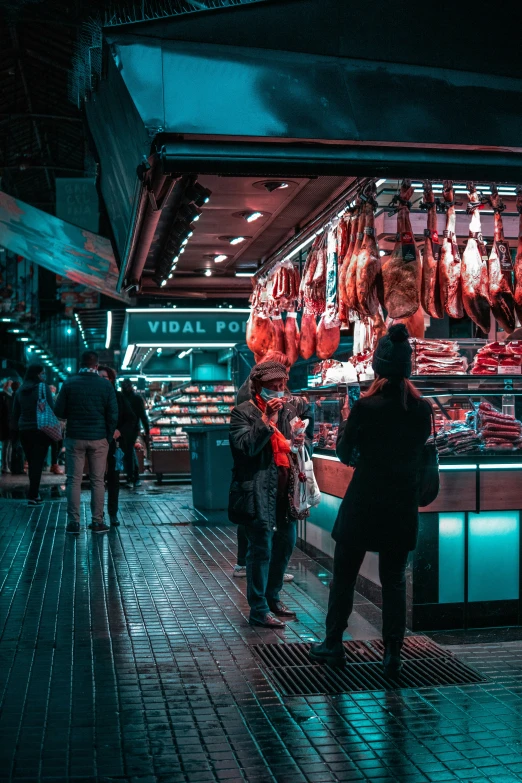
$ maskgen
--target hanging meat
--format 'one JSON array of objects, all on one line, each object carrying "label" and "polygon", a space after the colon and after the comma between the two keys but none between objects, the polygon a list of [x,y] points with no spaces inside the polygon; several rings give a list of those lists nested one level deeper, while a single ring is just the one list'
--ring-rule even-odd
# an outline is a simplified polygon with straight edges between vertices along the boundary
[{"label": "hanging meat", "polygon": [[433,318],[443,318],[444,310],[441,299],[439,274],[440,246],[437,225],[437,207],[431,182],[425,180],[424,187],[424,201],[420,208],[427,209],[427,227],[424,232],[425,236],[424,250],[422,264],[422,274],[421,303],[424,310]]},{"label": "hanging meat", "polygon": [[378,312],[379,302],[377,287],[377,282],[381,272],[381,262],[375,236],[375,209],[378,205],[375,199],[376,191],[374,183],[365,192],[365,202],[362,209],[365,214],[365,221],[364,234],[356,265],[356,274],[357,308],[360,315],[373,316]]},{"label": "hanging meat", "polygon": [[406,179],[402,182],[399,194],[394,197],[394,203],[398,204],[397,211],[397,240],[391,255],[383,258],[382,265],[382,278],[384,289],[384,304],[389,316],[394,319],[405,318],[416,313],[420,305],[420,292],[422,271],[419,252],[416,245],[410,222],[409,211],[411,206],[410,201],[413,191],[410,180]]},{"label": "hanging meat", "polygon": [[341,276],[341,270],[343,262],[350,240],[350,215],[345,215],[340,218],[337,230],[337,281],[338,289],[337,294],[340,323],[348,323],[348,311],[345,302],[345,291],[343,296],[342,294],[341,287],[344,286],[344,280]]},{"label": "hanging meat", "polygon": [[464,314],[461,287],[461,261],[455,232],[456,218],[453,182],[446,179],[444,183],[444,205],[446,209],[446,227],[443,238],[439,268],[439,274],[442,303],[447,314],[453,318],[462,318]]},{"label": "hanging meat", "polygon": [[302,316],[299,346],[299,352],[302,358],[309,359],[316,353],[317,330],[315,316],[311,313],[305,311]]},{"label": "hanging meat", "polygon": [[405,325],[411,338],[424,338],[425,332],[424,311],[422,307],[419,307],[417,311],[412,315],[406,318],[398,319],[388,319],[387,326],[389,327],[398,323],[401,323]]},{"label": "hanging meat", "polygon": [[494,212],[494,240],[489,259],[489,297],[491,309],[494,317],[506,332],[511,333],[515,327],[515,301],[513,291],[513,266],[509,246],[504,237],[502,213],[505,207],[495,186],[492,186],[492,194],[489,200]]},{"label": "hanging meat", "polygon": [[270,299],[270,308],[279,311],[285,311],[294,309],[299,296],[300,284],[299,272],[294,266],[291,261],[285,261],[275,266],[270,277],[271,290]]},{"label": "hanging meat", "polygon": [[285,353],[285,327],[281,315],[274,315],[272,318],[272,323],[274,330],[273,346],[273,350]]},{"label": "hanging meat", "polygon": [[359,208],[356,206],[349,208],[350,215],[347,220],[348,232],[348,241],[347,246],[341,260],[339,268],[339,295],[346,307],[349,307],[347,299],[346,284],[346,279],[347,269],[352,256],[356,240],[357,230],[359,215]]},{"label": "hanging meat", "polygon": [[291,365],[293,365],[298,358],[299,344],[300,339],[299,330],[297,323],[297,313],[293,312],[288,312],[286,317],[285,326],[285,353]]},{"label": "hanging meat", "polygon": [[346,265],[345,277],[346,299],[347,308],[356,311],[358,310],[357,287],[357,265],[358,257],[362,244],[367,217],[360,199],[359,200],[360,205],[358,211],[358,216],[356,234],[352,250],[351,256]]},{"label": "hanging meat", "polygon": [[481,200],[476,188],[473,183],[468,183],[469,201],[467,212],[471,215],[469,230],[469,236],[463,256],[461,270],[462,299],[465,312],[479,327],[482,331],[488,333],[490,326],[490,317],[488,259],[486,248],[481,231],[481,220],[480,216]]},{"label": "hanging meat", "polygon": [[325,315],[322,315],[317,331],[316,353],[319,359],[328,359],[333,355],[339,346],[340,338],[340,330],[339,325],[329,323]]},{"label": "hanging meat", "polygon": [[272,349],[274,340],[274,328],[269,317],[258,313],[253,310],[248,320],[246,330],[246,341],[249,348],[255,355],[256,359],[264,356],[268,351]]},{"label": "hanging meat", "polygon": [[324,232],[315,239],[306,261],[300,285],[299,298],[299,305],[315,315],[321,315],[325,309],[326,285],[326,254],[324,248],[325,239]]},{"label": "hanging meat", "polygon": [[519,220],[518,241],[514,273],[515,271],[515,281],[516,285],[515,290],[515,305],[519,321],[522,323],[522,186],[519,186],[517,193],[517,197],[516,206],[519,213]]}]

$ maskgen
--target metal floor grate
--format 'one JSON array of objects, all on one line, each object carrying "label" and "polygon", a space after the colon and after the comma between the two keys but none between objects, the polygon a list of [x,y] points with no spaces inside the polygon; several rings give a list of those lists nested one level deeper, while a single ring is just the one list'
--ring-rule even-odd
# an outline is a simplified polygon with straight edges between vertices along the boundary
[{"label": "metal floor grate", "polygon": [[284,696],[346,693],[358,691],[391,690],[399,688],[414,688],[446,686],[478,683],[486,681],[479,673],[424,636],[406,637],[402,652],[403,668],[397,680],[385,680],[382,671],[383,644],[381,640],[344,642],[346,665],[341,669],[312,663],[307,656],[311,644],[302,643],[251,645],[254,653],[262,667],[266,670],[279,692]]}]

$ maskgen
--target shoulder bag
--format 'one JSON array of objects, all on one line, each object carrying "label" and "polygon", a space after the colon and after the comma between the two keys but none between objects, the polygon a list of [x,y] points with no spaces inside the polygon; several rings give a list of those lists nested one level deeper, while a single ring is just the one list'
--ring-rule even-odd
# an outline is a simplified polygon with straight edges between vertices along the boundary
[{"label": "shoulder bag", "polygon": [[54,441],[60,441],[62,438],[62,427],[59,420],[54,413],[48,403],[46,395],[46,385],[40,382],[38,393],[37,409],[36,414],[38,430],[42,432]]},{"label": "shoulder bag", "polygon": [[438,451],[435,440],[436,436],[435,422],[433,410],[431,407],[431,415],[433,427],[433,441],[425,444],[422,453],[422,461],[420,471],[420,481],[419,504],[421,508],[428,506],[437,498],[440,488],[439,461]]}]

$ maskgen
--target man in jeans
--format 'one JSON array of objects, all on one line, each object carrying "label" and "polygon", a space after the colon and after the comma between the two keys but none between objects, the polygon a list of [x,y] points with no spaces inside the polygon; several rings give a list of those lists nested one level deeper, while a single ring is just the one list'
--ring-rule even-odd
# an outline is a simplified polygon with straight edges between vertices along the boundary
[{"label": "man in jeans", "polygon": [[109,444],[112,439],[117,425],[118,415],[118,407],[114,387],[98,375],[98,354],[89,350],[82,355],[80,372],[65,381],[55,403],[55,413],[57,417],[67,421],[65,445],[66,451],[68,518],[67,533],[80,533],[80,505],[81,483],[86,457],[88,462],[91,485],[91,494],[92,528],[93,533],[105,533],[110,529],[104,522],[104,482]]}]

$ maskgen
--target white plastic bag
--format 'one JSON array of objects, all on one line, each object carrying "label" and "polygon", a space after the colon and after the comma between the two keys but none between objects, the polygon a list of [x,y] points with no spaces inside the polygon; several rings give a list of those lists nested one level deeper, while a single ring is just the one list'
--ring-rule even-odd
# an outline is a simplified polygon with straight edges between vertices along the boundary
[{"label": "white plastic bag", "polygon": [[313,467],[313,462],[308,453],[305,447],[301,447],[297,454],[297,458],[299,474],[298,487],[299,497],[296,506],[299,511],[304,511],[319,504],[321,499],[321,494],[315,478]]}]

